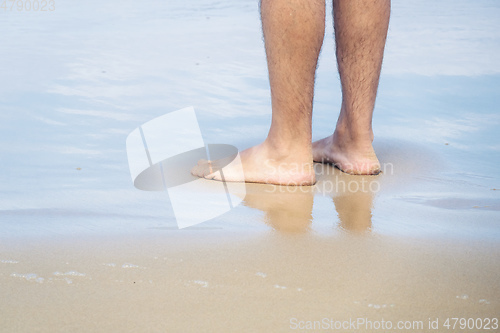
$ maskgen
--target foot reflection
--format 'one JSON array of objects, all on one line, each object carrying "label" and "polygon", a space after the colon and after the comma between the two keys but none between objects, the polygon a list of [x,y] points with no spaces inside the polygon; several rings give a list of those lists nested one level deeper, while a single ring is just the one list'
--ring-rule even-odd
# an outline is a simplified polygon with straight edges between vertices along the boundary
[{"label": "foot reflection", "polygon": [[356,192],[354,193],[346,194],[338,196],[334,196],[333,199],[339,218],[339,227],[345,230],[358,233],[367,232],[371,231],[372,222],[371,222],[372,212],[371,214],[373,196],[369,193]]},{"label": "foot reflection", "polygon": [[332,197],[339,219],[339,228],[350,232],[359,233],[370,232],[372,224],[372,211],[374,194],[379,190],[378,176],[355,176],[344,173],[330,165],[318,164],[315,167],[318,181],[315,187],[317,194]]},{"label": "foot reflection", "polygon": [[262,184],[255,184],[247,183],[246,192],[246,196],[243,202],[244,205],[261,210],[265,213],[264,222],[277,231],[301,233],[309,231],[312,223],[312,212],[314,192],[314,187],[298,186],[282,186]]},{"label": "foot reflection", "polygon": [[365,233],[371,231],[372,221],[372,211],[374,194],[379,190],[379,176],[355,176],[346,174],[329,165],[318,164],[315,168],[318,181],[315,186],[282,186],[246,183],[246,196],[242,204],[246,206],[258,209],[265,213],[263,221],[276,231],[300,233],[310,232],[313,220],[312,213],[314,196],[319,195],[331,197],[338,215],[339,220],[338,227],[343,230],[355,233]]}]

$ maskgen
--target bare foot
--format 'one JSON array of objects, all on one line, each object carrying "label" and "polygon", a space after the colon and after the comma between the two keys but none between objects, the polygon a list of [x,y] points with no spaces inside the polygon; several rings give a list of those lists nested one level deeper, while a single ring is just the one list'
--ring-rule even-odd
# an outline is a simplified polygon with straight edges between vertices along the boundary
[{"label": "bare foot", "polygon": [[[200,160],[197,166],[192,168],[191,173],[195,176],[208,179],[221,180],[224,176],[224,181],[237,182],[265,183],[279,185],[312,185],[316,182],[312,159],[310,154],[298,154],[290,150],[285,154],[278,153],[265,142],[261,144],[245,150],[239,153],[244,174],[241,173],[241,168],[227,163],[224,159],[213,161]],[[215,170],[221,170],[223,166],[223,175]]]},{"label": "bare foot", "polygon": [[331,163],[344,172],[349,174],[358,175],[375,175],[381,173],[380,164],[372,146],[371,140],[357,141],[351,140],[345,136],[343,137],[336,132],[333,135],[317,141],[312,144],[313,152],[313,160],[316,162]]}]

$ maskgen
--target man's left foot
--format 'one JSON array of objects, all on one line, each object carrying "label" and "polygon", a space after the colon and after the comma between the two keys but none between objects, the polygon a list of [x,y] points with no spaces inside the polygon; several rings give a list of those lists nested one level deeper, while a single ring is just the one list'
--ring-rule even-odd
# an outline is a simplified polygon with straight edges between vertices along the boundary
[{"label": "man's left foot", "polygon": [[349,174],[356,175],[376,175],[380,173],[381,169],[379,161],[372,146],[371,140],[357,141],[352,140],[346,135],[342,136],[336,131],[333,135],[317,141],[312,144],[313,154],[313,160],[316,162],[327,163],[331,163],[342,171]]}]

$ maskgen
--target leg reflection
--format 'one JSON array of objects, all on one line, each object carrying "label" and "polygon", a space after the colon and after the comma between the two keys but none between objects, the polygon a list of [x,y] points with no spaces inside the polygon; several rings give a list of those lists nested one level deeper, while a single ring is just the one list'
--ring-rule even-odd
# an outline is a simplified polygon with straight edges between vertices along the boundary
[{"label": "leg reflection", "polygon": [[252,184],[246,183],[246,196],[243,203],[246,206],[258,209],[264,212],[264,222],[276,230],[287,232],[306,232],[310,230],[312,219],[312,213],[314,192],[313,187],[303,186],[279,186],[263,184]]},{"label": "leg reflection", "polygon": [[344,230],[352,232],[370,232],[372,224],[371,218],[374,194],[379,190],[379,176],[355,176],[344,173],[334,167],[324,164],[316,164],[315,169],[318,181],[315,186],[281,186],[265,184],[246,183],[246,195],[243,201],[244,206],[258,209],[264,212],[264,222],[276,230],[287,232],[307,232],[311,230],[312,220],[312,212],[314,195],[324,195],[332,198],[339,218],[339,227]]},{"label": "leg reflection", "polygon": [[372,215],[371,211],[372,207],[373,197],[372,193],[355,192],[353,193],[345,194],[338,196],[334,196],[333,200],[338,214],[340,226],[342,229],[354,232],[370,232],[372,224],[371,219]]},{"label": "leg reflection", "polygon": [[316,193],[332,197],[339,219],[339,226],[341,229],[357,233],[370,232],[372,225],[372,216],[373,200],[375,192],[379,190],[378,176],[355,176],[346,174],[330,165],[320,164],[315,167],[318,179],[316,186]]}]

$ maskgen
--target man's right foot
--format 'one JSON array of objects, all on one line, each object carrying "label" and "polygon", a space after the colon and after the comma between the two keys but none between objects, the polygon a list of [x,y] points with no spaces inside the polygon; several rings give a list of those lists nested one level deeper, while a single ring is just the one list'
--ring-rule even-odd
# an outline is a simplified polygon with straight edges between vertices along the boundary
[{"label": "man's right foot", "polygon": [[313,154],[313,159],[315,162],[330,163],[334,165],[342,171],[349,174],[356,175],[378,175],[381,171],[380,164],[373,148],[371,140],[357,141],[351,140],[346,136],[343,137],[336,132],[333,135],[317,141],[312,144]]}]

